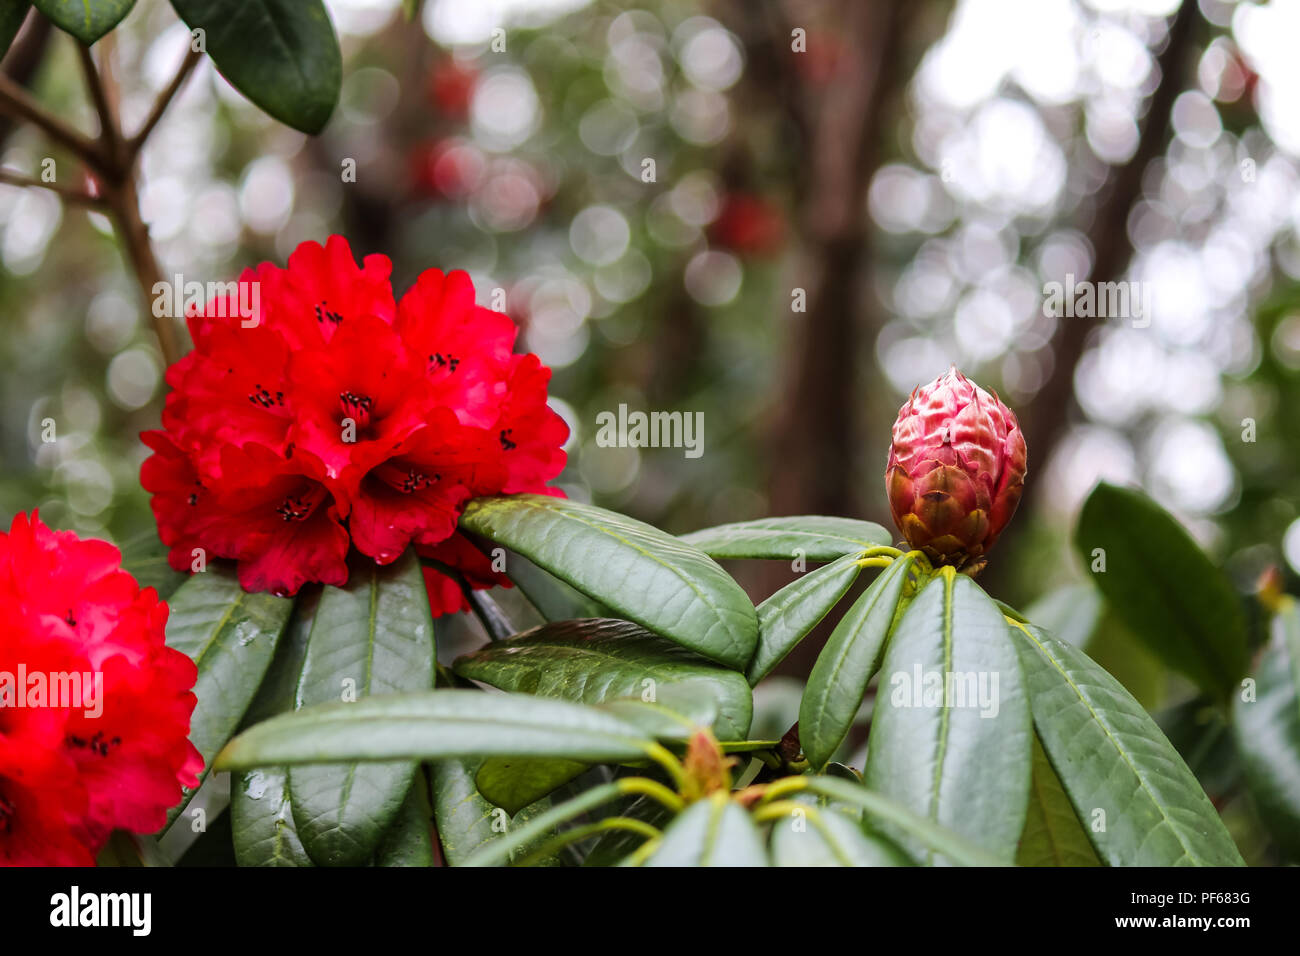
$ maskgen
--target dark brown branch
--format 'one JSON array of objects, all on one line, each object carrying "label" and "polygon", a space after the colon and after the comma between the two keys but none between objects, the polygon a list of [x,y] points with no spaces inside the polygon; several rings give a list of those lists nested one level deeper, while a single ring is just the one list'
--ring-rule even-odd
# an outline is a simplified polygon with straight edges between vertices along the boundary
[{"label": "dark brown branch", "polygon": [[4,74],[0,72],[0,111],[14,118],[31,123],[39,128],[54,141],[66,147],[88,164],[98,168],[104,166],[105,158],[98,143],[44,110],[24,89]]},{"label": "dark brown branch", "polygon": [[80,61],[88,92],[93,103],[100,123],[100,141],[103,151],[116,172],[120,173],[123,167],[123,147],[116,114],[110,103],[108,96],[89,47],[79,43],[77,47]]},{"label": "dark brown branch", "polygon": [[170,366],[179,360],[180,355],[174,320],[166,315],[158,316],[152,306],[155,287],[164,281],[146,225],[141,217],[134,161],[122,134],[112,97],[89,49],[79,44],[79,52],[87,86],[101,123],[100,143],[110,163],[104,171],[106,200],[112,212],[126,256],[132,267],[154,327],[165,363]]},{"label": "dark brown branch", "polygon": [[11,170],[0,168],[0,183],[24,187],[42,188],[57,193],[66,201],[87,206],[105,206],[104,198],[85,191],[61,185],[57,183],[47,182]]},{"label": "dark brown branch", "polygon": [[107,198],[127,257],[132,267],[153,323],[165,363],[169,366],[180,360],[180,353],[173,319],[166,315],[158,316],[152,307],[155,285],[165,281],[153,250],[147,227],[140,216],[138,192],[132,175],[128,172],[126,176],[107,191]]},{"label": "dark brown branch", "polygon": [[[147,306],[151,307],[156,285],[164,281],[146,225],[141,218],[135,166],[140,149],[195,66],[200,54],[188,53],[170,84],[160,95],[140,131],[128,141],[123,136],[113,96],[88,47],[78,43],[78,54],[88,93],[100,121],[100,136],[93,140],[49,113],[14,80],[0,71],[0,113],[28,122],[45,132],[49,138],[74,152],[95,174],[101,186],[102,196],[42,181],[12,171],[0,170],[0,182],[49,189],[71,202],[105,207],[113,216],[125,255],[133,270]],[[168,366],[180,359],[175,323],[167,316],[160,317],[149,307],[161,351]]]},{"label": "dark brown branch", "polygon": [[149,115],[137,134],[128,141],[127,154],[129,159],[134,160],[147,139],[161,119],[172,100],[183,86],[203,56],[202,52],[197,52],[191,49],[184,59],[178,71],[168,86],[160,93],[151,110]]},{"label": "dark brown branch", "polygon": [[[25,88],[30,84],[44,57],[53,27],[48,19],[33,11],[29,15],[0,64],[4,74],[20,88]],[[11,118],[6,115],[0,115],[0,143],[7,138],[13,125]]]}]

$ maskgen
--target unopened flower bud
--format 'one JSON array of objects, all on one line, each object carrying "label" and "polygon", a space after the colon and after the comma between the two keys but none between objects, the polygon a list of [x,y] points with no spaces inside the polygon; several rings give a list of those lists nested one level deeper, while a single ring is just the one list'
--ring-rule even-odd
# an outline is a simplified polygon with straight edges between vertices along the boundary
[{"label": "unopened flower bud", "polygon": [[1015,415],[999,399],[966,378],[954,367],[934,382],[915,390],[901,409],[893,430],[893,439],[886,474],[887,493],[894,521],[912,548],[923,551],[933,562],[976,571],[1015,511],[1021,497],[1026,469],[1026,445]]}]

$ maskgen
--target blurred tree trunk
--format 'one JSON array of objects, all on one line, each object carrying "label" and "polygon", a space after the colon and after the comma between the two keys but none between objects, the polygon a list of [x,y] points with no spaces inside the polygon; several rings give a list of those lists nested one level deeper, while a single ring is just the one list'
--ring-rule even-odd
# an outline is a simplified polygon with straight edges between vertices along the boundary
[{"label": "blurred tree trunk", "polygon": [[[1157,60],[1159,84],[1151,97],[1134,156],[1116,170],[1098,200],[1095,216],[1087,233],[1095,261],[1088,279],[1096,284],[1123,280],[1134,251],[1127,224],[1132,209],[1143,196],[1143,176],[1150,162],[1163,154],[1168,140],[1174,101],[1186,87],[1185,81],[1196,51],[1195,28],[1199,18],[1194,0],[1183,0],[1170,24],[1167,41]],[[1043,469],[1077,415],[1074,381],[1075,369],[1097,330],[1107,319],[1103,316],[1092,318],[1061,318],[1049,347],[1052,351],[1052,375],[1019,416],[1030,454],[1031,469]],[[1021,520],[1010,524],[998,547],[1000,554],[990,564],[982,583],[996,592],[1006,585],[1009,572],[1023,560],[1030,515],[1048,489],[1044,481],[1034,481],[1031,474],[1021,506]]]},{"label": "blurred tree trunk", "polygon": [[[872,306],[863,293],[870,256],[865,198],[884,132],[888,94],[898,86],[897,61],[908,17],[906,0],[870,2],[824,5],[822,28],[845,40],[838,48],[832,77],[802,95],[800,125],[807,131],[806,158],[800,169],[802,205],[797,223],[802,266],[795,283],[805,293],[805,312],[790,312],[786,369],[774,394],[776,405],[771,440],[773,470],[768,480],[773,514],[856,514],[861,506],[855,491],[855,449],[861,432],[857,413],[863,346],[879,323],[868,314]],[[779,310],[791,310],[796,291],[787,289]],[[812,49],[801,56],[819,55]]]},{"label": "blurred tree trunk", "polygon": [[[756,16],[755,4],[734,3],[727,20],[747,45],[749,97],[755,109],[778,109],[783,122],[776,138],[794,142],[785,174],[793,187],[795,264],[772,306],[775,334],[784,335],[784,361],[771,393],[767,435],[770,514],[860,514],[863,503],[857,489],[859,439],[865,426],[863,370],[870,367],[865,352],[882,322],[867,294],[870,251],[866,193],[895,118],[890,108],[909,73],[901,61],[912,18],[931,8],[918,0],[876,0],[846,3],[829,0],[793,0],[761,4],[763,16]],[[777,674],[807,675],[838,614],[819,625],[777,669]],[[771,593],[795,577],[789,564],[765,562],[742,571],[742,580],[757,598]],[[803,29],[807,52],[793,52],[795,29]],[[803,311],[792,311],[796,289],[802,290]]]}]

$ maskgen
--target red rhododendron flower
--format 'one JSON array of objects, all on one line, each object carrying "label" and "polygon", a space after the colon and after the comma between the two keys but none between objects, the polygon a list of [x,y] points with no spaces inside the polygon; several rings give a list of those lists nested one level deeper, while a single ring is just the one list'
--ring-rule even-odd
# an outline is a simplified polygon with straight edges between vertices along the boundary
[{"label": "red rhododendron flower", "polygon": [[[478,495],[528,492],[559,493],[547,486],[564,467],[567,426],[546,403],[550,371],[535,356],[512,353],[517,330],[508,316],[477,306],[468,275],[427,270],[398,302],[393,299],[388,259],[372,254],[358,267],[346,240],[335,235],[324,245],[303,243],[282,269],[266,263],[241,275],[238,288],[187,317],[195,349],[169,369],[163,429],[141,436],[153,452],[140,473],[174,569],[191,570],[200,556],[234,559],[244,588],[294,595],[305,582],[346,583],[349,546],[386,565],[413,545],[455,569],[475,588],[504,582],[499,574],[482,572],[482,556],[454,531],[465,502]],[[434,613],[464,606],[458,584],[433,570],[427,575]]]},{"label": "red rhododendron flower", "polygon": [[188,739],[197,669],[189,657],[164,645],[168,609],[152,588],[140,589],[134,578],[120,567],[120,552],[110,544],[48,529],[36,516],[17,515],[8,534],[0,532],[0,764],[0,863],[15,865],[90,865],[114,828],[149,833],[163,826],[167,810],[181,799],[181,788],[196,786],[202,759]]},{"label": "red rhododendron flower", "polygon": [[[465,535],[458,532],[445,540],[435,543],[423,544],[417,541],[417,553],[443,565],[455,568],[462,579],[474,589],[484,589],[499,585],[511,587],[511,582],[504,574],[494,570],[491,558],[479,551]],[[424,575],[432,612],[436,615],[470,610],[470,605],[458,583],[435,569],[425,565]]]}]

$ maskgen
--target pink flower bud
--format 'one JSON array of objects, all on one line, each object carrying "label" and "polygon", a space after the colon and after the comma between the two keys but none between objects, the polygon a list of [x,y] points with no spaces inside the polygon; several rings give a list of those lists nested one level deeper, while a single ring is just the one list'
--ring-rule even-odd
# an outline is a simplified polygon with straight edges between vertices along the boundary
[{"label": "pink flower bud", "polygon": [[1025,441],[1014,413],[996,397],[972,382],[953,367],[936,381],[915,390],[900,410],[895,426],[886,475],[887,492],[894,521],[912,548],[925,552],[934,562],[977,570],[986,562],[986,555],[1016,510],[1023,490],[1027,456]]}]

